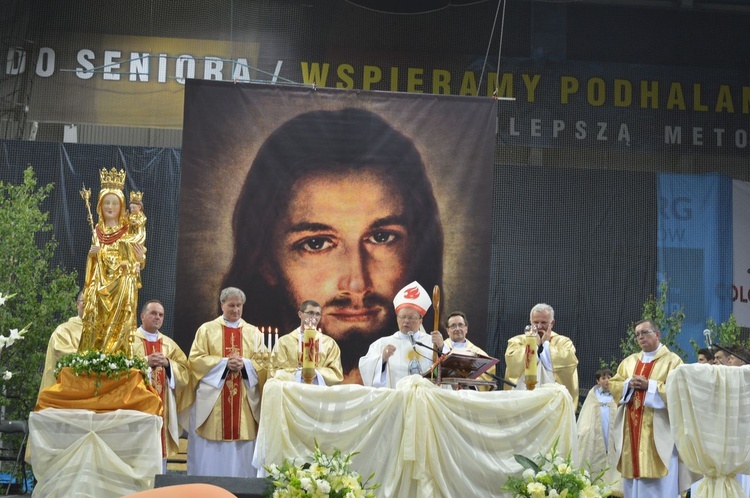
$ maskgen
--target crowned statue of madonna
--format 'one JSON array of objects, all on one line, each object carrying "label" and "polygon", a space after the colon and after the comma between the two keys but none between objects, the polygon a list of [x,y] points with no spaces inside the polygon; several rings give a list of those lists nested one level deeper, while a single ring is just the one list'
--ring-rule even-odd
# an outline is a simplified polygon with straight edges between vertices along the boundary
[{"label": "crowned statue of madonna", "polygon": [[146,249],[144,245],[146,237],[146,217],[143,211],[142,192],[130,192],[130,210],[126,209],[124,193],[125,171],[113,168],[108,171],[104,168],[100,172],[101,187],[96,208],[98,223],[94,226],[89,203],[90,192],[84,189],[81,193],[89,209],[89,222],[92,228],[92,244],[88,253],[84,287],[83,331],[78,351],[96,350],[106,353],[119,353],[131,354],[130,337],[137,327],[138,291],[141,287],[140,273],[146,262]]}]

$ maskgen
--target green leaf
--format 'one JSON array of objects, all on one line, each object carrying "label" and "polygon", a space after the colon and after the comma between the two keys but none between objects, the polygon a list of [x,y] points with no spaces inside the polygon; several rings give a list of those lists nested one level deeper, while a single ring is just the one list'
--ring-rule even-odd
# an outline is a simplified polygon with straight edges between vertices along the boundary
[{"label": "green leaf", "polygon": [[541,467],[532,460],[524,455],[514,454],[514,459],[521,465],[526,469],[532,469],[535,473],[540,471]]}]

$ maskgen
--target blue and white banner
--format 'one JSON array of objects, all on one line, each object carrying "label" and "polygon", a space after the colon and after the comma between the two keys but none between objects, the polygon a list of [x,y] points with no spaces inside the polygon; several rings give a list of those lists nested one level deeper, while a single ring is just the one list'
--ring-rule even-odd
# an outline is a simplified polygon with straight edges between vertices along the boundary
[{"label": "blue and white banner", "polygon": [[720,174],[692,175],[676,174],[659,174],[658,179],[658,263],[659,281],[668,280],[669,292],[666,314],[682,308],[686,314],[678,341],[685,352],[693,354],[690,338],[702,343],[702,333],[709,317],[718,323],[726,321],[732,311],[732,301],[728,291],[731,287],[733,263],[732,228],[732,179]]},{"label": "blue and white banner", "polygon": [[732,309],[738,324],[744,327],[750,327],[750,210],[750,183],[734,179],[732,183],[733,207],[732,227],[733,251],[733,269],[734,275],[731,296],[733,304]]}]

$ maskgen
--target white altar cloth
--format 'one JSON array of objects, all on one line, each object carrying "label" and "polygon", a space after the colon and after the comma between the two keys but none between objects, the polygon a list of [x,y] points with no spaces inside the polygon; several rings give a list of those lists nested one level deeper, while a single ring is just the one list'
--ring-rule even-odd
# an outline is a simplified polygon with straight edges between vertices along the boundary
[{"label": "white altar cloth", "polygon": [[732,367],[721,365],[691,364],[678,366],[668,377],[666,388],[671,431],[680,457],[692,472],[702,474],[706,477],[694,487],[693,498],[735,498],[747,495],[736,476],[750,473],[750,398],[747,391],[750,386],[750,366]]},{"label": "white altar cloth", "polygon": [[162,471],[161,443],[160,434],[162,423],[162,417],[131,410],[120,410],[104,413],[97,413],[87,410],[49,409],[31,413],[29,419],[29,444],[30,459],[37,482],[32,496],[49,498],[64,497],[94,497],[99,498],[118,497],[154,487],[154,476]]},{"label": "white altar cloth", "polygon": [[374,472],[373,480],[383,486],[375,492],[377,496],[420,498],[487,496],[511,496],[500,489],[510,474],[520,474],[522,468],[514,459],[514,453],[531,457],[548,452],[558,440],[558,451],[564,455],[576,451],[577,437],[573,404],[565,387],[554,384],[544,385],[533,391],[507,391],[479,392],[471,390],[452,391],[439,388],[420,376],[410,376],[400,381],[396,389],[362,387],[358,385],[316,386],[271,379],[265,385],[254,461],[256,466],[282,463],[287,458],[307,458],[313,452],[315,438],[326,453],[338,448],[346,453],[360,451],[353,459],[352,467],[365,477]]}]

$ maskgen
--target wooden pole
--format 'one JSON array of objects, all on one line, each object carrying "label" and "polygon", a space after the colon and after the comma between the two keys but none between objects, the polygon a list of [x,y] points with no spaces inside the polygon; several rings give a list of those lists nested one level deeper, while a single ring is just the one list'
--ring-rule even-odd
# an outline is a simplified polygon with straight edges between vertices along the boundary
[{"label": "wooden pole", "polygon": [[[439,286],[435,285],[433,289],[433,297],[432,297],[434,312],[434,323],[433,330],[439,331],[440,317],[440,301],[441,295]],[[433,349],[433,364],[437,361],[438,357],[437,352]]]}]

